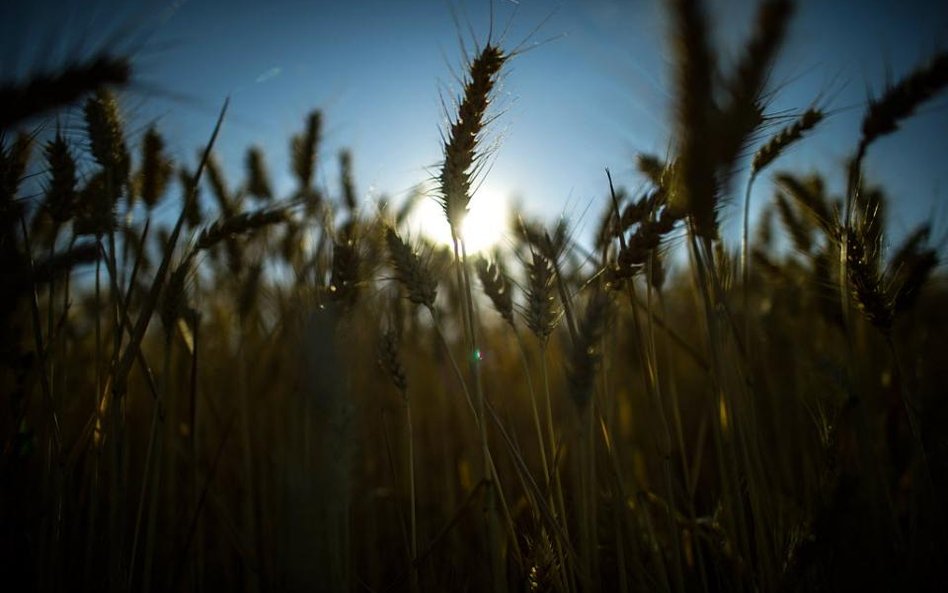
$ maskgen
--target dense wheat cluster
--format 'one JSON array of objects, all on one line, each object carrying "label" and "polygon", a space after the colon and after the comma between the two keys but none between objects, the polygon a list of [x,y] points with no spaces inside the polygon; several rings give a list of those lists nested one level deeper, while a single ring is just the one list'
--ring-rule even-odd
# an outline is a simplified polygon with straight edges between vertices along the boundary
[{"label": "dense wheat cluster", "polygon": [[[783,130],[765,128],[770,76],[794,9],[788,0],[763,0],[745,50],[729,65],[714,51],[702,1],[669,2],[674,70],[672,148],[666,158],[640,154],[641,195],[633,196],[604,173],[600,227],[588,244],[566,219],[549,225],[519,216],[512,246],[486,257],[468,254],[460,225],[486,171],[483,162],[495,84],[518,55],[490,38],[471,56],[446,130],[435,194],[452,229],[453,249],[408,234],[405,223],[410,208],[361,198],[350,152],[338,154],[340,188],[327,190],[315,180],[324,167],[321,112],[308,113],[289,144],[295,187],[282,197],[272,183],[267,153],[249,147],[239,180],[214,156],[226,102],[194,162],[174,162],[159,126],[130,127],[122,92],[134,75],[127,60],[106,55],[0,89],[0,561],[5,590],[176,591],[766,591],[941,590],[947,578],[948,437],[948,288],[938,270],[937,231],[926,222],[893,243],[884,214],[901,206],[862,171],[866,152],[948,84],[948,57],[942,52],[866,103],[861,137],[837,139],[853,155],[846,187],[832,188],[818,173],[781,170],[780,157],[831,114],[804,104]],[[718,218],[738,175],[746,175],[743,238],[722,237]],[[753,181],[772,171],[777,188],[753,234],[748,221]],[[66,130],[45,121],[67,113],[76,120]]]}]

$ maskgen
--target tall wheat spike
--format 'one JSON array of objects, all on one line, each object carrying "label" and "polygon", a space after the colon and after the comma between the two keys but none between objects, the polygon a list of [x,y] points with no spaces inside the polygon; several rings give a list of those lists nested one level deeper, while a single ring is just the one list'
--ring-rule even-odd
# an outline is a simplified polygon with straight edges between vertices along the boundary
[{"label": "tall wheat spike", "polygon": [[760,147],[754,155],[752,163],[752,175],[756,175],[775,160],[785,149],[802,138],[803,134],[813,129],[824,117],[822,112],[814,108],[810,108],[791,124],[781,130],[766,143]]},{"label": "tall wheat spike", "polygon": [[468,69],[469,77],[465,83],[456,118],[451,124],[443,149],[444,158],[439,179],[442,206],[453,233],[457,234],[465,217],[470,199],[476,161],[482,156],[476,148],[485,124],[485,115],[490,102],[491,95],[501,68],[508,58],[500,48],[488,43],[471,62]]},{"label": "tall wheat spike", "polygon": [[146,206],[150,210],[154,208],[165,194],[174,169],[173,164],[164,153],[165,144],[164,140],[155,127],[150,125],[142,141],[142,161],[140,177],[140,187],[141,197]]},{"label": "tall wheat spike", "polygon": [[476,270],[485,292],[491,300],[495,308],[509,325],[514,326],[513,305],[510,282],[497,262],[489,262],[484,258],[479,258],[476,264]]},{"label": "tall wheat spike", "polygon": [[391,260],[397,279],[406,290],[410,301],[433,310],[435,299],[437,295],[437,285],[433,275],[417,254],[413,252],[409,246],[394,230],[389,227],[386,231],[386,240]]},{"label": "tall wheat spike", "polygon": [[291,143],[292,170],[296,176],[301,191],[303,192],[311,190],[314,179],[318,149],[321,137],[322,127],[322,115],[320,111],[313,111],[307,116],[305,129],[302,134],[293,136]]},{"label": "tall wheat spike", "polygon": [[111,178],[109,182],[117,188],[128,180],[130,160],[125,140],[124,126],[116,97],[112,92],[106,89],[99,89],[85,104],[84,112],[86,128],[90,143],[90,149],[95,159]]},{"label": "tall wheat spike", "polygon": [[342,192],[343,202],[350,213],[354,213],[358,206],[357,196],[352,171],[352,154],[349,150],[344,150],[339,153],[340,179],[340,183]]},{"label": "tall wheat spike", "polygon": [[546,344],[550,335],[555,328],[560,318],[559,312],[556,306],[555,288],[555,273],[552,263],[543,255],[535,250],[532,254],[532,261],[527,263],[526,267],[527,277],[527,284],[525,288],[526,303],[521,312],[528,327],[542,344]]},{"label": "tall wheat spike", "polygon": [[274,196],[270,179],[264,159],[263,151],[259,147],[255,146],[248,149],[245,159],[246,181],[246,189],[249,194],[261,200],[267,201],[272,200]]},{"label": "tall wheat spike", "polygon": [[[848,177],[840,246],[840,293],[844,294],[847,281],[853,281],[854,275],[846,267],[852,262],[857,262],[862,254],[852,257],[847,253],[851,243],[858,248],[859,237],[851,237],[859,230],[854,228],[857,203],[860,197],[861,189],[862,162],[870,145],[878,139],[895,131],[902,120],[912,115],[920,105],[936,96],[948,83],[948,51],[942,51],[934,56],[928,63],[915,69],[895,84],[887,88],[880,98],[870,101],[862,120],[861,135],[855,155],[851,162]],[[857,271],[854,276],[858,279],[861,274]],[[847,307],[844,301],[843,308]]]},{"label": "tall wheat spike", "polygon": [[863,119],[861,128],[862,134],[857,151],[858,156],[864,154],[868,146],[877,139],[898,129],[899,122],[912,115],[917,107],[932,98],[948,84],[948,50],[937,54],[926,64],[918,68],[889,88],[877,99],[871,100]]},{"label": "tall wheat spike", "polygon": [[722,173],[725,178],[730,174],[734,164],[756,129],[762,124],[766,88],[773,64],[782,45],[794,8],[793,2],[789,0],[765,0],[759,6],[752,35],[746,44],[733,74],[725,83],[728,100],[722,109],[716,125],[719,147],[719,161],[724,169]]},{"label": "tall wheat spike", "polygon": [[221,218],[231,218],[237,216],[239,211],[238,207],[230,190],[227,183],[226,178],[220,163],[212,153],[208,159],[206,165],[207,177],[209,186],[217,204]]},{"label": "tall wheat spike", "polygon": [[77,179],[76,164],[68,144],[58,129],[55,137],[46,143],[45,154],[49,170],[49,179],[46,190],[46,207],[52,219],[58,224],[62,224],[71,219],[75,215],[77,206]]},{"label": "tall wheat spike", "polygon": [[712,74],[714,70],[714,59],[707,34],[708,28],[702,4],[699,0],[675,0],[671,3],[674,29],[672,35],[676,67],[675,86],[676,135],[679,148],[679,181],[671,203],[678,214],[690,215],[697,235],[711,239],[717,235],[716,208],[717,202],[716,195],[714,161],[710,155],[709,142],[711,126],[710,121],[714,99],[712,90]]}]

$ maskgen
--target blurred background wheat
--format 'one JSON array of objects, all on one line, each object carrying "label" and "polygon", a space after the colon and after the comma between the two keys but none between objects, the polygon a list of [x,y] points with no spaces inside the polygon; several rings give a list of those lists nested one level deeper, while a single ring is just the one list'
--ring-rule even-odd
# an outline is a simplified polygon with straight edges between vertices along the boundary
[{"label": "blurred background wheat", "polygon": [[[370,192],[359,176],[360,151],[325,147],[333,124],[323,109],[300,112],[281,163],[270,139],[240,150],[222,141],[242,93],[201,114],[201,146],[196,155],[175,150],[183,140],[163,131],[162,119],[134,113],[134,101],[153,92],[140,75],[135,50],[109,45],[47,68],[10,73],[0,84],[0,445],[0,565],[10,590],[487,591],[723,591],[938,590],[946,577],[944,500],[948,490],[948,343],[943,228],[881,182],[894,176],[917,193],[945,135],[915,143],[937,149],[915,168],[875,156],[917,118],[932,122],[948,80],[948,53],[936,50],[899,70],[856,105],[838,105],[820,92],[788,104],[777,81],[796,15],[811,15],[788,0],[764,0],[749,9],[748,29],[725,44],[711,24],[726,20],[715,3],[675,0],[661,4],[664,46],[648,50],[668,57],[668,90],[659,114],[666,137],[613,172],[614,153],[582,176],[597,192],[584,212],[508,207],[489,184],[508,140],[528,130],[502,131],[519,65],[557,45],[505,32],[498,14],[484,33],[465,34],[455,80],[444,85],[441,131],[413,171],[422,177],[411,192]],[[844,164],[815,151],[815,170],[793,159],[825,128],[844,117],[857,120],[851,134],[822,134]],[[371,115],[397,119],[376,96]],[[535,191],[551,191],[541,169]]]}]

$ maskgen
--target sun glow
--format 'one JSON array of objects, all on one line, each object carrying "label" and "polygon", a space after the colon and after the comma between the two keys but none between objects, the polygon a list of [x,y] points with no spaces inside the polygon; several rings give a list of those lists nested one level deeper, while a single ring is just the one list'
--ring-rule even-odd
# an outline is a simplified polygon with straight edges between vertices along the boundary
[{"label": "sun glow", "polygon": [[[468,213],[463,223],[461,232],[468,254],[472,254],[489,251],[500,244],[509,228],[510,207],[502,193],[482,188],[471,200]],[[409,226],[412,234],[420,234],[437,243],[453,247],[450,228],[440,202],[435,197],[428,197],[419,202],[409,220]]]}]

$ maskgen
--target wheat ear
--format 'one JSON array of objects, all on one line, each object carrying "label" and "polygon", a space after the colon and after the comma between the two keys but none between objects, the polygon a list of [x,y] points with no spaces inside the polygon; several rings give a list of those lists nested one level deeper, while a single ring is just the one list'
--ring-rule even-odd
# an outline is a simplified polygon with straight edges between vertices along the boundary
[{"label": "wheat ear", "polygon": [[140,187],[141,197],[147,209],[152,210],[159,202],[164,195],[170,181],[174,168],[172,163],[164,153],[165,142],[153,125],[147,131],[142,142],[142,162]]},{"label": "wheat ear", "polygon": [[[926,65],[917,68],[885,91],[879,99],[871,100],[862,120],[861,137],[849,169],[845,207],[842,227],[840,257],[840,290],[844,295],[847,279],[852,279],[852,274],[846,269],[849,263],[859,259],[850,257],[848,251],[854,224],[854,208],[860,192],[862,161],[869,146],[878,139],[895,131],[902,120],[912,115],[917,107],[932,98],[948,84],[948,52],[943,51],[934,56]],[[848,308],[844,299],[843,306],[844,315]]]},{"label": "wheat ear", "polygon": [[714,162],[707,149],[710,127],[710,116],[713,103],[712,78],[714,60],[708,38],[706,18],[700,2],[696,0],[674,0],[672,4],[674,52],[676,64],[675,85],[676,132],[679,145],[679,181],[672,204],[679,214],[686,213],[691,217],[696,234],[710,239],[717,235],[716,211],[716,192],[714,176]]},{"label": "wheat ear", "polygon": [[802,138],[805,133],[811,130],[823,119],[824,115],[821,111],[814,108],[810,108],[788,126],[782,129],[766,143],[758,149],[753,158],[751,174],[755,176],[763,169],[773,162],[785,149]]},{"label": "wheat ear", "polygon": [[132,72],[129,61],[125,58],[102,54],[87,61],[70,65],[54,73],[34,76],[24,84],[0,86],[0,129],[6,129],[21,121],[68,105],[80,99],[88,93],[109,86],[120,86],[128,83]]},{"label": "wheat ear", "polygon": [[409,300],[417,304],[422,305],[433,311],[437,292],[437,284],[431,272],[421,259],[397,233],[394,229],[388,228],[386,232],[386,240],[395,274],[397,279],[407,291]]},{"label": "wheat ear", "polygon": [[58,130],[56,136],[46,144],[45,155],[50,172],[48,184],[46,190],[46,207],[52,219],[59,225],[71,220],[76,213],[77,203],[77,186],[76,162],[64,137]]},{"label": "wheat ear", "polygon": [[[811,108],[804,112],[799,118],[783,129],[757,150],[752,160],[751,175],[749,176],[744,197],[741,242],[741,266],[743,305],[746,313],[748,302],[750,260],[749,255],[749,223],[752,186],[759,172],[771,163],[789,146],[803,137],[804,133],[812,129],[824,118],[821,111]],[[745,343],[749,338],[749,315],[748,320],[745,324]]]},{"label": "wheat ear", "polygon": [[274,196],[270,179],[264,159],[263,151],[259,147],[255,146],[248,149],[245,157],[246,183],[246,189],[249,194],[261,200],[268,201],[272,200]]},{"label": "wheat ear", "polygon": [[305,129],[302,134],[293,136],[291,144],[292,169],[297,179],[301,192],[307,192],[311,190],[316,166],[317,153],[322,131],[322,114],[318,111],[313,111],[307,116]]},{"label": "wheat ear", "polygon": [[340,182],[343,200],[347,210],[351,213],[355,213],[358,206],[357,194],[353,177],[352,168],[352,155],[350,151],[346,150],[342,150],[339,154]]},{"label": "wheat ear", "polygon": [[560,316],[556,306],[555,293],[555,272],[552,263],[543,255],[535,251],[532,254],[532,261],[526,264],[527,280],[527,285],[525,290],[526,304],[522,312],[527,327],[531,330],[542,345],[546,344],[550,335],[558,323]]},{"label": "wheat ear", "polygon": [[589,404],[595,379],[595,373],[600,357],[600,342],[608,317],[611,302],[608,295],[605,291],[597,289],[590,298],[586,308],[585,314],[579,326],[577,342],[573,345],[570,357],[568,380],[570,388],[570,395],[574,403],[580,411],[584,411]]},{"label": "wheat ear", "polygon": [[856,153],[863,154],[869,145],[877,139],[898,129],[899,122],[912,114],[918,106],[932,98],[948,84],[948,52],[941,52],[932,58],[928,64],[918,68],[894,85],[888,88],[879,99],[871,101],[862,122],[862,136]]},{"label": "wheat ear", "polygon": [[452,123],[443,147],[444,158],[439,179],[442,206],[453,233],[457,234],[463,221],[470,200],[475,164],[480,155],[476,148],[485,123],[485,116],[499,72],[508,57],[499,47],[488,43],[471,62],[468,69],[469,78],[465,83],[456,118]]},{"label": "wheat ear", "polygon": [[735,162],[756,129],[763,123],[764,96],[771,69],[784,38],[794,8],[791,0],[765,0],[758,9],[754,30],[746,45],[732,77],[727,83],[729,100],[716,120],[720,165],[725,176],[729,175]]},{"label": "wheat ear", "polygon": [[239,235],[251,233],[271,225],[278,224],[286,221],[286,210],[282,209],[267,209],[251,212],[247,212],[227,217],[222,217],[201,231],[195,245],[195,251],[206,250],[227,239]]},{"label": "wheat ear", "polygon": [[514,326],[513,307],[511,288],[509,280],[496,262],[488,262],[484,257],[476,261],[476,270],[485,292],[491,300],[495,308],[504,320],[512,327]]},{"label": "wheat ear", "polygon": [[93,157],[111,177],[110,183],[116,186],[125,182],[128,176],[130,159],[125,141],[124,126],[116,97],[112,92],[106,89],[100,89],[85,103],[84,112],[87,132]]}]

